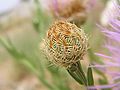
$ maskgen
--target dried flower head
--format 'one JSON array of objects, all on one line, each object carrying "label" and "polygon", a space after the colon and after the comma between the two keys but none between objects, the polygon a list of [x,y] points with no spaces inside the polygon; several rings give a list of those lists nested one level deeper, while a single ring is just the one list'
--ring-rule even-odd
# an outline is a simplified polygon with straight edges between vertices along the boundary
[{"label": "dried flower head", "polygon": [[[66,18],[68,18],[73,14],[80,12],[85,11],[85,8],[80,1],[81,0],[70,0],[69,2],[65,0],[66,1],[60,0],[56,0],[56,2],[58,6],[56,7],[57,8],[50,6],[52,10],[58,9],[56,11],[59,15],[60,16]],[[58,16],[54,13],[52,13],[56,16]]]},{"label": "dried flower head", "polygon": [[70,1],[66,0],[52,0],[48,1],[50,0],[46,0],[44,2],[46,1],[47,3],[47,5],[45,6],[49,13],[51,13],[54,17],[56,19],[60,19],[60,18],[70,21],[75,22],[73,23],[78,23],[83,24],[86,20],[87,16],[86,11],[87,11],[83,1],[81,0],[68,0]]},{"label": "dried flower head", "polygon": [[49,29],[47,33],[47,36],[45,40],[46,51],[48,55],[50,60],[52,60],[53,63],[58,65],[61,66],[66,67],[66,68],[77,62],[78,60],[82,60],[87,50],[88,46],[87,38],[84,32],[80,27],[79,29],[76,25],[66,22],[68,21],[58,21],[54,23]]},{"label": "dried flower head", "polygon": [[88,14],[96,4],[97,2],[97,0],[40,0],[40,1],[42,8],[43,10],[44,8],[45,13],[47,13],[51,15],[56,19],[64,19],[70,21],[68,22],[73,22],[78,26],[79,26],[85,23],[86,20],[88,16]]}]

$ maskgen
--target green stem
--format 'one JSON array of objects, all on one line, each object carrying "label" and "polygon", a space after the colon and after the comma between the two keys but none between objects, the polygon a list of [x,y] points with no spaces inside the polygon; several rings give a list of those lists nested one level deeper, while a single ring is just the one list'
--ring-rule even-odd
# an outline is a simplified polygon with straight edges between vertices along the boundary
[{"label": "green stem", "polygon": [[81,74],[81,75],[83,78],[85,84],[87,87],[87,80],[84,72],[83,71],[82,67],[80,62],[77,62],[78,68],[78,73]]},{"label": "green stem", "polygon": [[75,63],[76,64],[71,65],[71,67],[67,69],[69,74],[76,80],[79,84],[87,86],[87,80],[85,75],[82,69],[80,62],[79,61]]},{"label": "green stem", "polygon": [[83,83],[80,78],[79,80],[79,76],[78,78],[75,73],[71,72],[71,70],[67,70],[70,75],[80,84],[84,84]]}]

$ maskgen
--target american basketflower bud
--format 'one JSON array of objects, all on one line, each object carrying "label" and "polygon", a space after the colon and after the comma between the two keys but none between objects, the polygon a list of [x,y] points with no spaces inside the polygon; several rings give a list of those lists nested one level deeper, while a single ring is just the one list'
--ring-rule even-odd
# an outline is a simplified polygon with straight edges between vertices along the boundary
[{"label": "american basketflower bud", "polygon": [[85,54],[88,48],[88,43],[87,38],[84,32],[80,27],[79,29],[76,25],[66,22],[68,21],[56,21],[49,29],[47,33],[47,36],[45,40],[46,51],[48,55],[49,58],[50,56],[50,61],[51,59],[53,63],[66,68],[70,67],[70,66],[78,61],[83,59],[83,57]]},{"label": "american basketflower bud", "polygon": [[82,28],[78,28],[75,24],[73,24],[66,21],[60,20],[52,24],[48,31],[47,30],[47,35],[44,41],[45,41],[44,43],[46,54],[48,57],[48,58],[50,61],[58,66],[64,67],[68,72],[79,84],[84,85],[87,89],[87,86],[92,85],[94,85],[94,81],[93,79],[92,72],[91,68],[88,68],[87,73],[87,78],[86,76],[83,69],[82,70],[81,60],[83,60],[83,57],[86,53],[88,49],[88,40]]}]

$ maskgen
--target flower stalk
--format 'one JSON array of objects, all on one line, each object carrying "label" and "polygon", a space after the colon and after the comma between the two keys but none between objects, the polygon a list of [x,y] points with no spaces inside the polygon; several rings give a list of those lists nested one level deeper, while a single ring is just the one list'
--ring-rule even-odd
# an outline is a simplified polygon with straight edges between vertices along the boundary
[{"label": "flower stalk", "polygon": [[88,88],[88,86],[92,85],[93,87],[94,83],[92,71],[93,70],[89,67],[87,71],[87,74],[85,74],[83,67],[82,69],[81,61],[86,53],[88,49],[88,40],[84,32],[81,28],[79,28],[74,24],[72,24],[66,21],[62,21],[62,20],[60,21],[56,21],[50,28],[47,33],[47,36],[44,41],[45,41],[45,50],[47,57],[48,55],[49,61],[58,66],[63,67],[67,70],[70,75],[81,85],[85,86],[87,89],[88,90],[91,90],[89,89]]},{"label": "flower stalk", "polygon": [[87,80],[85,75],[82,69],[80,62],[79,61],[77,62],[76,63],[71,65],[71,67],[67,69],[67,70],[74,79],[80,84],[87,86]]}]

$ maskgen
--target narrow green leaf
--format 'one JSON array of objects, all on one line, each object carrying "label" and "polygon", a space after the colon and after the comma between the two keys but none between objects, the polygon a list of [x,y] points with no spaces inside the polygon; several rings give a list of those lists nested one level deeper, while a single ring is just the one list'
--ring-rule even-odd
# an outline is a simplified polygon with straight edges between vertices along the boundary
[{"label": "narrow green leaf", "polygon": [[94,81],[93,76],[92,69],[93,68],[89,67],[87,72],[87,76],[88,84],[89,86],[93,86],[94,85]]},{"label": "narrow green leaf", "polygon": [[27,60],[23,59],[22,61],[21,59],[22,64],[24,64],[27,68],[33,72],[38,75],[39,74],[39,70],[38,72],[37,70],[32,63],[31,63]]},{"label": "narrow green leaf", "polygon": [[82,66],[80,62],[77,62],[78,68],[77,72],[76,72],[80,78],[84,81],[84,85],[87,86],[87,79],[85,74],[82,68]]}]

